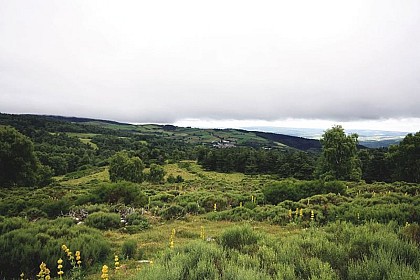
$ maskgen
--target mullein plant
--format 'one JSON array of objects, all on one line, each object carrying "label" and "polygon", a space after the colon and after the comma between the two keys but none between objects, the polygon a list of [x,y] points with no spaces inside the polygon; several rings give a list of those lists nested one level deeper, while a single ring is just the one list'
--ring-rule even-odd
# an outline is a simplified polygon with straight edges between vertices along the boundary
[{"label": "mullein plant", "polygon": [[205,231],[204,226],[201,226],[200,229],[200,238],[203,240],[205,240]]},{"label": "mullein plant", "polygon": [[174,244],[175,232],[176,232],[174,228],[173,228],[170,236],[169,245],[170,249],[173,249],[174,248]]}]

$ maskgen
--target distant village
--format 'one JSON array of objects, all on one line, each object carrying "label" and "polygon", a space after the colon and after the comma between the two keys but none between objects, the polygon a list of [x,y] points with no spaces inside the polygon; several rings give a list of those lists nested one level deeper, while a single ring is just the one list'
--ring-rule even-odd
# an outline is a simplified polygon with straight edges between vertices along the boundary
[{"label": "distant village", "polygon": [[212,147],[219,148],[231,148],[236,146],[236,143],[233,141],[222,139],[217,140],[219,141],[212,141],[211,143]]}]

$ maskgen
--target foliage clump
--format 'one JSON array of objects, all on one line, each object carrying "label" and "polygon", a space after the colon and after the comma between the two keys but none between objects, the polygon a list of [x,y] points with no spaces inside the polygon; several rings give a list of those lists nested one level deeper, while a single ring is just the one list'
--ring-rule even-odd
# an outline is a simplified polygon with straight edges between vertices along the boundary
[{"label": "foliage clump", "polygon": [[109,166],[109,173],[111,182],[125,181],[136,182],[138,183],[144,181],[144,175],[143,173],[144,165],[142,161],[139,157],[130,157],[128,153],[124,151],[115,153],[110,159]]},{"label": "foliage clump", "polygon": [[343,128],[339,125],[325,131],[321,138],[322,150],[321,156],[320,156],[316,172],[319,177],[328,180],[361,180],[361,170],[360,161],[357,154],[358,136],[357,134],[346,135]]},{"label": "foliage clump", "polygon": [[78,248],[82,253],[85,260],[84,265],[87,267],[97,264],[105,260],[110,252],[110,244],[103,236],[100,231],[81,225],[75,225],[73,220],[69,218],[59,218],[55,220],[47,220],[43,219],[35,222],[30,222],[13,218],[6,218],[0,222],[0,226],[2,233],[0,236],[0,245],[3,257],[0,258],[0,278],[10,279],[15,278],[18,272],[24,272],[25,275],[33,275],[38,268],[38,264],[42,262],[46,263],[49,268],[56,267],[56,261],[64,256],[60,251],[62,244],[67,244],[72,248]]},{"label": "foliage clump", "polygon": [[41,165],[34,151],[34,145],[30,138],[22,134],[14,128],[6,126],[0,126],[0,187],[25,186],[46,185],[51,182],[52,171],[49,167]]},{"label": "foliage clump", "polygon": [[85,222],[88,226],[103,230],[120,228],[121,224],[121,219],[119,214],[115,213],[96,212],[91,214],[86,218]]},{"label": "foliage clump", "polygon": [[263,191],[265,199],[268,203],[275,204],[286,200],[297,201],[304,198],[319,194],[326,194],[331,193],[340,194],[344,194],[346,190],[345,183],[338,181],[331,181],[327,182],[319,180],[307,181],[283,180],[269,185],[264,188]]}]

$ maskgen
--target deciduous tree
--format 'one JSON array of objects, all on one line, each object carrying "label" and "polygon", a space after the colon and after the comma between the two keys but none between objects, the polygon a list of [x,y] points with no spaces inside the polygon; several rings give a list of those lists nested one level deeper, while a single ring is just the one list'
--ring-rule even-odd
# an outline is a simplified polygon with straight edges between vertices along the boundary
[{"label": "deciduous tree", "polygon": [[130,157],[126,151],[116,153],[110,160],[110,165],[109,169],[110,179],[112,182],[125,181],[138,182],[142,182],[144,178],[143,173],[144,165],[142,161],[139,157]]},{"label": "deciduous tree", "polygon": [[357,154],[358,135],[354,134],[346,135],[344,130],[339,124],[325,131],[321,139],[322,149],[322,153],[318,163],[317,170],[316,172],[319,177],[325,179],[350,180],[361,180],[361,174],[360,161]]},{"label": "deciduous tree", "polygon": [[38,160],[34,152],[34,149],[32,141],[12,127],[0,126],[0,187],[8,187],[16,185],[19,186],[33,186],[39,183],[46,184],[48,183],[51,176],[51,170],[48,168],[41,165]]}]

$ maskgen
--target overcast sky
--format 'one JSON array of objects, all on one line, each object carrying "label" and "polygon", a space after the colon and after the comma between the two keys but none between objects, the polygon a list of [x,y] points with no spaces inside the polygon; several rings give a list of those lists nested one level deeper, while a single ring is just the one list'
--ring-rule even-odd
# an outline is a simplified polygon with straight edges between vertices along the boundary
[{"label": "overcast sky", "polygon": [[158,1],[92,1],[0,0],[0,112],[50,114],[99,118],[138,123],[167,123],[223,126],[223,124],[250,126],[260,123],[283,126],[320,127],[331,123],[349,125],[358,124],[364,128],[398,130],[414,132],[420,130],[420,1],[416,0],[284,1],[198,1]]}]

